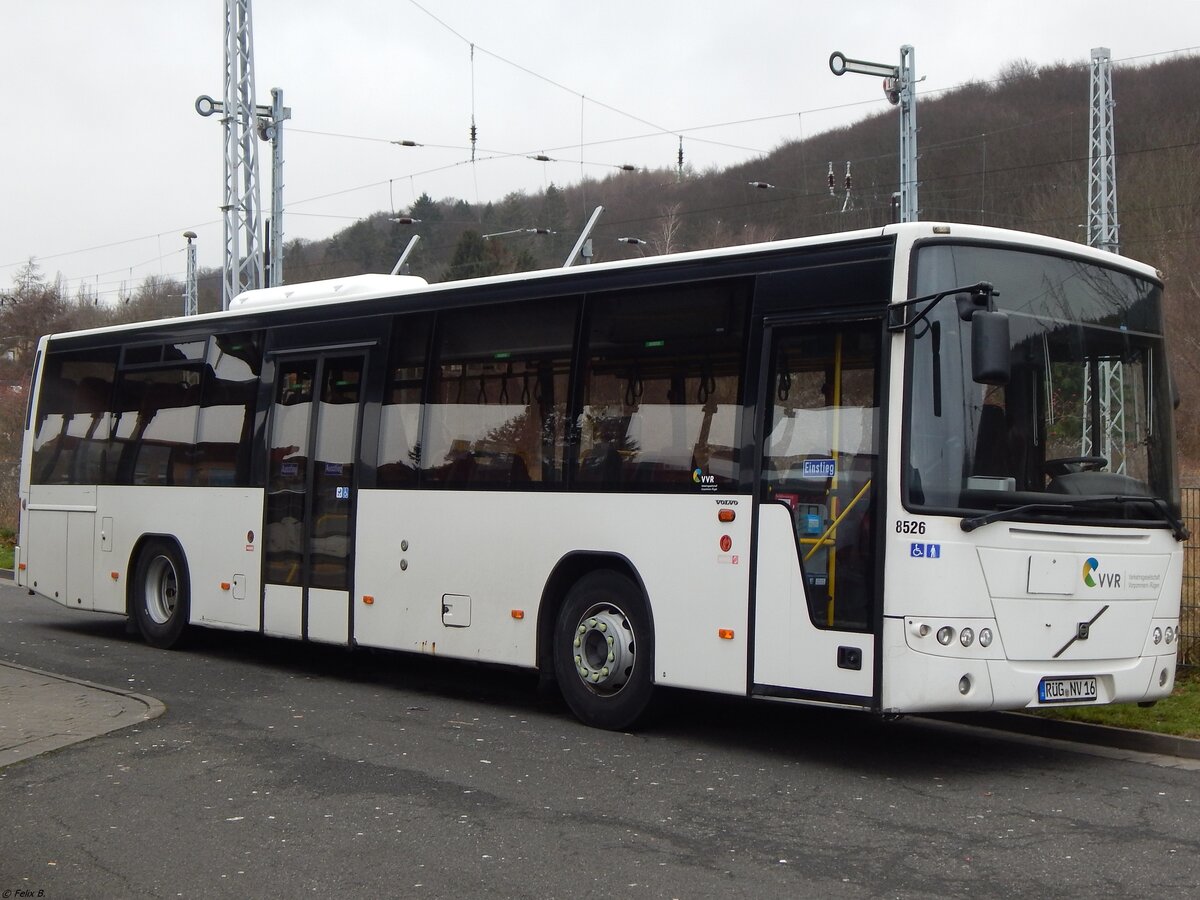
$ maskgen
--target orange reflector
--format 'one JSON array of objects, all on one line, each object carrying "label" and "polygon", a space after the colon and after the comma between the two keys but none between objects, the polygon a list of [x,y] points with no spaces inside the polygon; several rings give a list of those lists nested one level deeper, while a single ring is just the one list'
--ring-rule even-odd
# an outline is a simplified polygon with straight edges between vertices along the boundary
[{"label": "orange reflector", "polygon": [[372,605],[376,599],[372,595],[363,595],[362,602],[366,605]]},{"label": "orange reflector", "polygon": [[512,618],[516,620],[522,620],[524,617],[524,611],[519,609],[512,609],[511,614]]},{"label": "orange reflector", "polygon": [[734,637],[734,631],[731,629],[719,629],[718,634],[719,638],[726,640],[732,640]]},{"label": "orange reflector", "polygon": [[226,591],[231,590],[231,584],[228,582],[221,582],[220,585],[221,590]]},{"label": "orange reflector", "polygon": [[729,508],[723,508],[718,511],[718,522],[725,523],[733,522],[736,518],[736,514],[734,510]]},{"label": "orange reflector", "polygon": [[18,567],[20,571],[25,571],[26,569],[26,564],[22,562],[23,563],[20,563]]},{"label": "orange reflector", "polygon": [[119,573],[115,571],[111,571],[113,572],[110,572],[110,578],[115,581],[119,579]]}]

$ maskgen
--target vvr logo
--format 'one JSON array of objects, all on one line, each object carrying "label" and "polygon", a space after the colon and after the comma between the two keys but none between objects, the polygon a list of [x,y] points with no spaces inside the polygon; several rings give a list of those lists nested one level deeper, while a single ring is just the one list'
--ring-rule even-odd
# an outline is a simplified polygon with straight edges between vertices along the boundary
[{"label": "vvr logo", "polygon": [[715,475],[705,475],[701,468],[695,468],[692,474],[693,481],[698,484],[706,486],[715,486]]},{"label": "vvr logo", "polygon": [[1100,565],[1096,558],[1088,558],[1083,565],[1082,574],[1084,583],[1090,588],[1098,586],[1104,588],[1121,588],[1121,575],[1117,573],[1103,573],[1099,572]]}]

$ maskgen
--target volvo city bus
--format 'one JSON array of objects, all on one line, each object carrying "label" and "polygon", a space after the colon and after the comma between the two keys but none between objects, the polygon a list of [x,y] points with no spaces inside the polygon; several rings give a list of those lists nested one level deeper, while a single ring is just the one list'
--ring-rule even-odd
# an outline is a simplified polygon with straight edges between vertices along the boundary
[{"label": "volvo city bus", "polygon": [[1183,557],[1161,280],[1150,267],[1064,241],[980,227],[919,223],[829,236],[432,285],[408,276],[362,276],[246,292],[222,313],[48,336],[40,342],[23,443],[18,583],[67,607],[129,615],[152,646],[172,648],[196,625],[338,645],[384,648],[539,670],[584,722],[611,729],[633,726],[662,687],[860,708],[884,714],[1155,701],[1173,689]]}]

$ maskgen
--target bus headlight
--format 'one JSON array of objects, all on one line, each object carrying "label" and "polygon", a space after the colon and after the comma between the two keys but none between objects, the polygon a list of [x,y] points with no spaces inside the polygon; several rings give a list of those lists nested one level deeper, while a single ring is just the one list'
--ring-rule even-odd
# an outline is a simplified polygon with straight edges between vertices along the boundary
[{"label": "bus headlight", "polygon": [[993,634],[990,628],[981,628],[978,638],[980,647],[985,648],[989,647],[993,639]]},{"label": "bus headlight", "polygon": [[949,626],[943,626],[938,631],[936,636],[939,643],[944,646],[948,646],[953,641],[955,633],[954,629]]},{"label": "bus headlight", "polygon": [[1174,629],[1169,626],[1165,630],[1165,641],[1168,646],[1173,643],[1174,637]]},{"label": "bus headlight", "polygon": [[1156,645],[1160,644],[1163,638],[1163,633],[1161,627],[1155,626],[1152,632],[1152,639],[1154,644]]},{"label": "bus headlight", "polygon": [[963,647],[968,647],[973,643],[975,635],[973,629],[965,627],[960,631],[959,640]]}]

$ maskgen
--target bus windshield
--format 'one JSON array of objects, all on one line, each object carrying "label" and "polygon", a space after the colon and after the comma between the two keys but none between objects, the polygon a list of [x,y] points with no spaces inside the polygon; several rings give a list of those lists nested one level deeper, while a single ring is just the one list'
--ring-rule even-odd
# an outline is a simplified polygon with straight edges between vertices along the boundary
[{"label": "bus windshield", "polygon": [[1156,498],[1177,513],[1171,392],[1163,340],[1161,286],[1123,271],[1065,257],[979,245],[932,244],[917,250],[914,295],[919,296],[985,280],[996,287],[995,307],[1009,318],[1011,375],[1006,385],[978,384],[972,378],[971,324],[960,319],[953,301],[940,304],[909,332],[905,494],[908,507],[965,514],[1011,509],[1013,518],[1047,518],[1060,521],[1162,520],[1161,503],[1141,502],[1136,498]]}]

